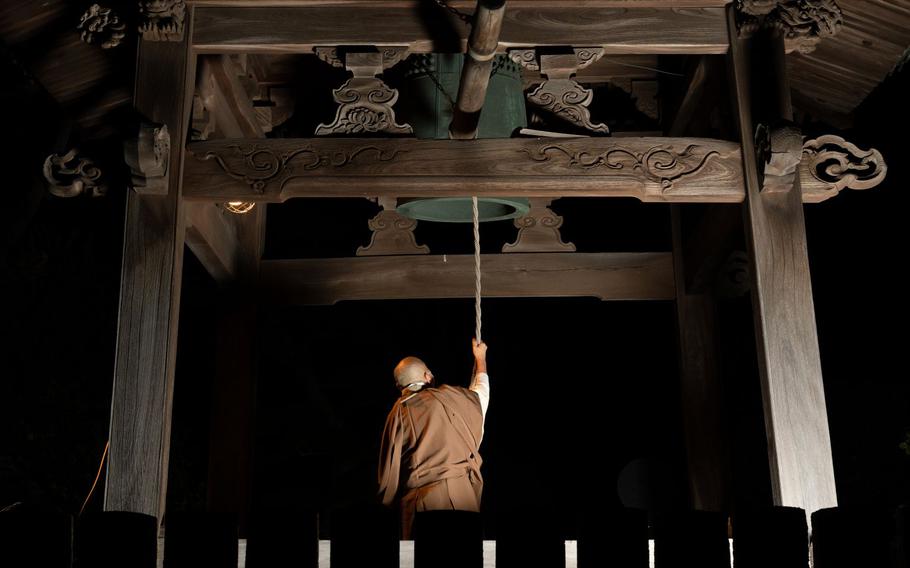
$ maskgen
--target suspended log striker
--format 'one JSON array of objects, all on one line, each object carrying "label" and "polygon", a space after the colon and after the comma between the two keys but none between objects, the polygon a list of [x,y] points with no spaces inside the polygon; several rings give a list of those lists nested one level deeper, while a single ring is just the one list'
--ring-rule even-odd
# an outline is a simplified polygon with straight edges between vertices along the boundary
[{"label": "suspended log striker", "polygon": [[[408,61],[400,102],[401,114],[413,128],[418,138],[448,139],[507,138],[527,124],[520,67],[506,55],[495,55],[504,2],[480,2],[467,55],[444,53],[414,54]],[[399,200],[398,212],[413,219],[454,223],[471,223],[473,214],[471,198],[463,197]],[[480,221],[497,221],[526,215],[530,207],[527,199],[504,197],[483,197],[477,203]],[[456,123],[468,124],[470,135],[456,136],[451,130]],[[458,103],[451,98],[457,91]]]}]

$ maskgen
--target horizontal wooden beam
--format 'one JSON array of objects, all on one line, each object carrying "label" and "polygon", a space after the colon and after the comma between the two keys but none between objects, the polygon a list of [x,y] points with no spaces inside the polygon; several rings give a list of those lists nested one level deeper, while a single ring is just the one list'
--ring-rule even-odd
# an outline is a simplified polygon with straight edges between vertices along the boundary
[{"label": "horizontal wooden beam", "polygon": [[[288,260],[264,260],[261,266],[261,285],[264,299],[281,304],[312,305],[328,305],[347,300],[470,298],[474,295],[474,260],[472,255],[432,255]],[[675,294],[671,252],[657,253],[534,253],[482,255],[483,293],[485,297],[595,297],[605,300],[674,300]]]},{"label": "horizontal wooden beam", "polygon": [[[430,2],[410,3],[377,1],[358,4],[327,2],[317,5],[302,3],[270,5],[232,3],[226,6],[196,4],[193,43],[197,52],[309,52],[315,46],[338,45],[405,45],[413,52],[463,52],[470,30],[464,22]],[[549,2],[508,5],[497,50],[501,52],[513,47],[573,45],[604,48],[607,53],[676,54],[724,54],[729,48],[723,7],[691,7],[691,3],[652,2],[642,5],[636,2],[624,2],[605,7],[583,1],[560,4]]]},{"label": "horizontal wooden beam", "polygon": [[[693,8],[724,7],[733,0],[509,0],[509,6],[519,8],[573,8],[584,7],[593,8],[604,7],[625,8],[632,7],[655,8]],[[388,8],[418,8],[426,0],[187,0],[187,3],[200,7],[204,6],[263,7],[284,7],[343,6],[351,8],[377,7]],[[476,0],[449,0],[445,3],[453,8],[470,12],[476,7]]]},{"label": "horizontal wooden beam", "polygon": [[331,197],[382,196],[415,197],[479,195],[543,197],[580,196],[627,196],[647,202],[741,202],[744,195],[740,146],[736,143],[710,139],[686,138],[596,138],[548,139],[527,138],[474,140],[360,139],[323,138],[315,139],[220,140],[190,143],[184,173],[184,198],[190,200],[280,202],[292,197]]}]

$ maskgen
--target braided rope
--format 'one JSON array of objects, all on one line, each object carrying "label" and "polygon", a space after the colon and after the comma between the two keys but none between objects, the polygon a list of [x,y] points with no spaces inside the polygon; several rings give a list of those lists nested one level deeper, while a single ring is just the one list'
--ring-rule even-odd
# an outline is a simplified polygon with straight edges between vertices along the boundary
[{"label": "braided rope", "polygon": [[475,335],[478,342],[481,342],[481,327],[482,323],[481,306],[481,278],[480,255],[479,215],[478,206],[478,198],[472,195],[473,223],[474,245],[475,275]]}]

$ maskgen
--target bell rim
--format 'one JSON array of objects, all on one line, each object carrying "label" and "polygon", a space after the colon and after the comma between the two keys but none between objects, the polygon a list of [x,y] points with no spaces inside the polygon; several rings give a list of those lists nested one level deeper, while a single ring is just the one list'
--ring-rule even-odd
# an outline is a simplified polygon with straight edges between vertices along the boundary
[{"label": "bell rim", "polygon": [[[414,198],[406,200],[400,200],[396,210],[400,214],[406,217],[420,221],[451,223],[471,223],[473,218],[440,218],[422,214],[415,210],[413,204],[430,201],[437,203],[470,201],[471,197],[433,197],[431,198]],[[501,221],[515,219],[526,215],[530,209],[530,202],[525,198],[489,197],[478,197],[479,203],[487,202],[512,207],[513,211],[507,214],[494,217],[480,218],[479,222]]]}]

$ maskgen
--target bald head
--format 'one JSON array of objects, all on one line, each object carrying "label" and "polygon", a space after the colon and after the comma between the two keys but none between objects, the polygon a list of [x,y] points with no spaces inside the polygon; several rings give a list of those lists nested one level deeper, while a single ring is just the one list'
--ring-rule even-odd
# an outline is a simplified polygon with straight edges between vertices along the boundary
[{"label": "bald head", "polygon": [[424,362],[417,357],[409,356],[401,360],[396,366],[394,370],[395,381],[399,389],[403,389],[415,383],[423,383],[430,382],[433,376]]}]

